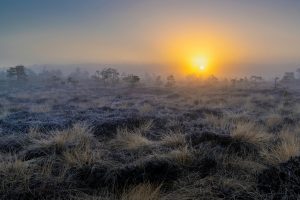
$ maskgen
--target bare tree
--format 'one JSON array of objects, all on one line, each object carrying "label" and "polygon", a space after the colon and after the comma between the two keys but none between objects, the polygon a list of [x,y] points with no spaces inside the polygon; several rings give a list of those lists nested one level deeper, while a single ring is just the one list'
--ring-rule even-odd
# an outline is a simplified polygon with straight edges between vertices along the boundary
[{"label": "bare tree", "polygon": [[254,81],[256,83],[263,80],[264,79],[260,76],[251,76],[250,80]]},{"label": "bare tree", "polygon": [[174,87],[176,82],[174,76],[173,75],[169,75],[167,78],[166,88],[167,87]]},{"label": "bare tree", "polygon": [[290,83],[294,81],[295,81],[295,76],[294,72],[285,72],[285,73],[282,79],[281,78],[281,82],[286,83]]},{"label": "bare tree", "polygon": [[253,83],[254,83],[255,88],[258,84],[258,83],[263,81],[263,78],[260,76],[251,76],[250,79],[252,82]]},{"label": "bare tree", "polygon": [[131,74],[132,75],[129,75],[123,78],[123,82],[124,81],[128,83],[130,87],[135,87],[140,80],[139,76]]},{"label": "bare tree", "polygon": [[208,77],[207,81],[211,83],[214,83],[218,82],[218,78],[213,75],[212,75]]},{"label": "bare tree", "polygon": [[9,78],[16,77],[18,81],[19,80],[26,80],[27,78],[27,74],[25,72],[25,67],[22,65],[21,65],[14,67],[10,67],[7,71],[7,75]]},{"label": "bare tree", "polygon": [[69,76],[67,79],[67,82],[73,85],[73,86],[77,86],[79,82],[79,80],[73,77]]},{"label": "bare tree", "polygon": [[118,84],[119,78],[119,74],[117,70],[112,68],[106,68],[101,71],[96,71],[95,75],[92,78],[96,80],[102,81],[106,87],[108,85],[112,85],[114,86],[117,82]]},{"label": "bare tree", "polygon": [[163,83],[161,77],[162,76],[157,76],[155,80],[155,85],[157,86],[161,86]]},{"label": "bare tree", "polygon": [[279,77],[275,77],[274,82],[274,89],[277,89],[278,85],[278,83]]},{"label": "bare tree", "polygon": [[232,79],[230,80],[233,87],[235,87],[237,82],[237,79]]}]

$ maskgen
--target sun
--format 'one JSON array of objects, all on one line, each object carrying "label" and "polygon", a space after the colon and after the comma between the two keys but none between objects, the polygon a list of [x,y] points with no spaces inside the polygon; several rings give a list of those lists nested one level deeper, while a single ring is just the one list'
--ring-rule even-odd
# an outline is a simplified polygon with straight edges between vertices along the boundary
[{"label": "sun", "polygon": [[204,71],[206,69],[207,63],[208,63],[206,58],[201,56],[198,56],[194,58],[192,62],[193,67],[195,71]]},{"label": "sun", "polygon": [[204,65],[200,65],[199,68],[201,71],[205,70],[205,66]]}]

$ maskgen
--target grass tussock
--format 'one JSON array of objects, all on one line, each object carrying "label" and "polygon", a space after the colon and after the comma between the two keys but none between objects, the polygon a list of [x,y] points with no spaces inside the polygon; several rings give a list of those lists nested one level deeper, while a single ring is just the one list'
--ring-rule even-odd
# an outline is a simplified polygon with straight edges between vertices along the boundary
[{"label": "grass tussock", "polygon": [[189,147],[185,146],[178,149],[171,151],[165,155],[168,158],[175,161],[176,162],[181,165],[187,165],[191,163],[193,158],[192,159],[193,154],[192,153],[188,148]]},{"label": "grass tussock", "polygon": [[28,163],[25,162],[19,159],[18,159],[16,155],[6,154],[5,155],[1,155],[0,162],[0,178],[1,176],[0,183],[1,183],[0,190],[0,195],[7,196],[13,195],[13,194],[17,195],[21,194],[25,192],[30,192],[29,185],[29,181],[32,173],[33,173],[29,167]]},{"label": "grass tussock", "polygon": [[274,145],[270,146],[270,148],[265,150],[261,152],[262,156],[267,160],[267,162],[273,165],[284,162],[288,161],[291,158],[300,155],[300,138],[298,134],[285,130],[283,130],[278,136],[278,142]]},{"label": "grass tussock", "polygon": [[31,135],[33,138],[33,143],[46,147],[53,147],[57,150],[64,149],[69,146],[75,146],[79,148],[84,148],[90,145],[93,137],[87,125],[83,124],[76,124],[71,127],[71,128],[61,131],[56,131],[52,132],[48,135],[41,137],[39,135],[33,131]]},{"label": "grass tussock", "polygon": [[264,132],[264,131],[260,126],[259,128],[256,124],[249,122],[247,123],[238,123],[231,133],[232,138],[237,141],[244,143],[253,145],[256,147],[263,147],[267,145],[272,136],[269,134]]},{"label": "grass tussock", "polygon": [[172,147],[182,147],[186,145],[186,140],[184,134],[180,132],[179,131],[175,132],[170,131],[170,132],[163,135],[161,139],[161,144],[165,146]]},{"label": "grass tussock", "polygon": [[147,129],[147,127],[142,127],[142,129],[134,130],[131,131],[126,128],[119,129],[118,128],[116,137],[112,142],[112,146],[116,149],[120,148],[121,149],[127,149],[132,150],[151,145],[153,142],[146,138],[143,134],[142,130]]},{"label": "grass tussock", "polygon": [[265,122],[266,122],[267,127],[271,128],[274,127],[275,127],[281,124],[283,120],[281,116],[282,115],[280,115],[276,113],[272,113],[268,115]]},{"label": "grass tussock", "polygon": [[221,117],[210,114],[206,114],[205,117],[206,123],[207,123],[214,128],[218,128],[224,130],[228,130],[230,126],[230,123],[229,118],[225,117]]}]

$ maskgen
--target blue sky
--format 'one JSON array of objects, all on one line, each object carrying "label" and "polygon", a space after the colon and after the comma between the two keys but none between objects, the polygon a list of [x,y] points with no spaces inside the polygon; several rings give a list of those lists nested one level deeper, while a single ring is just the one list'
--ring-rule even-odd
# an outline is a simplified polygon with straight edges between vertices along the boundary
[{"label": "blue sky", "polygon": [[[230,59],[224,60],[223,66],[237,66],[234,70],[250,70],[246,66],[273,66],[275,70],[281,71],[280,66],[292,68],[300,64],[300,1],[296,0],[253,0],[249,1],[241,0],[147,0],[0,0],[0,65],[30,64],[59,63],[63,64],[70,63],[161,63],[169,62],[172,58],[168,54],[170,44],[175,43],[180,40],[188,40],[191,35],[199,40],[206,40],[208,35],[214,36],[213,42],[226,41],[226,48],[235,52]],[[220,44],[216,51],[225,51]],[[203,41],[194,44],[203,45]]]}]

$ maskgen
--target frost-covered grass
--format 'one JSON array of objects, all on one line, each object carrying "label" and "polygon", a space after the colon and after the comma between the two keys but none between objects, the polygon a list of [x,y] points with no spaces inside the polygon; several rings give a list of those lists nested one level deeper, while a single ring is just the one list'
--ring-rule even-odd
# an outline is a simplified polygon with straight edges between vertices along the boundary
[{"label": "frost-covered grass", "polygon": [[[300,180],[299,174],[293,171],[299,168],[300,144],[299,125],[300,119],[298,94],[287,96],[283,92],[264,88],[235,88],[228,86],[216,85],[197,87],[180,86],[173,88],[139,86],[135,88],[102,88],[93,84],[80,84],[75,87],[62,85],[58,88],[48,86],[32,87],[18,87],[0,96],[0,199],[119,199],[123,200],[196,199],[300,199],[298,188],[288,186]],[[283,180],[275,180],[278,169],[282,176],[288,176]],[[277,188],[261,180],[277,181]]]}]

